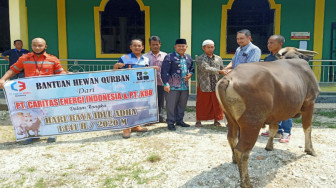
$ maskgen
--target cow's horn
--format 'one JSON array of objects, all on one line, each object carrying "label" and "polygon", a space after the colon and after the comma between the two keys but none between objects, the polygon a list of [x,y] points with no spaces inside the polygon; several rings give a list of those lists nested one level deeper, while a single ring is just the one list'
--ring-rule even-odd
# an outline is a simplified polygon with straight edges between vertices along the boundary
[{"label": "cow's horn", "polygon": [[283,49],[279,50],[278,54],[281,56],[287,52],[287,48],[281,48]]},{"label": "cow's horn", "polygon": [[319,53],[317,52],[308,50],[298,49],[297,48],[298,52],[299,52],[305,55],[313,56]]}]

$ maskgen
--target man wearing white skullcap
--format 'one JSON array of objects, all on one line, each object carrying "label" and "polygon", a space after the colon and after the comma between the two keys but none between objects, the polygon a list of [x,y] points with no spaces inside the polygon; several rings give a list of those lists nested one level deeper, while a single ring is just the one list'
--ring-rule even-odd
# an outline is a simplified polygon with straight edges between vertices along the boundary
[{"label": "man wearing white skullcap", "polygon": [[222,59],[218,56],[214,54],[215,46],[213,41],[208,39],[203,41],[202,46],[204,53],[196,59],[196,63],[198,70],[197,78],[198,84],[197,90],[196,113],[196,122],[195,127],[202,127],[201,121],[214,119],[214,126],[220,126],[219,121],[223,119],[223,112],[218,102],[215,92],[215,88],[216,84],[220,78],[220,75],[225,75],[224,71],[224,67]]},{"label": "man wearing white skullcap", "polygon": [[204,40],[202,44],[202,47],[207,45],[210,44],[214,45],[214,42],[212,40],[208,39],[206,40]]}]

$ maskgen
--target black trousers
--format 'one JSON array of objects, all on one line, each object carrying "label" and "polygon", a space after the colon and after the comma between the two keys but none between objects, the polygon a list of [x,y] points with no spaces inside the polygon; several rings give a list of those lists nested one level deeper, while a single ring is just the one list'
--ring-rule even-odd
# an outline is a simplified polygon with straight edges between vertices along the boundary
[{"label": "black trousers", "polygon": [[171,124],[183,122],[184,114],[186,108],[189,95],[189,91],[187,90],[170,90],[170,91],[168,94],[166,91],[166,106],[167,116],[167,120],[166,120],[168,124]]},{"label": "black trousers", "polygon": [[164,107],[164,97],[165,95],[164,86],[157,85],[158,101],[159,116],[159,120],[160,122],[164,121],[164,109],[163,111]]}]

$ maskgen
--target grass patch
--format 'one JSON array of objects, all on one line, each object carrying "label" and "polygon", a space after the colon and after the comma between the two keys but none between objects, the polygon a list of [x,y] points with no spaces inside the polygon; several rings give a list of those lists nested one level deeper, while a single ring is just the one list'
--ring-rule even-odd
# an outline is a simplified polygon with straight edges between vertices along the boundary
[{"label": "grass patch", "polygon": [[44,179],[42,178],[40,178],[36,183],[34,186],[36,188],[43,188],[47,187],[45,183],[44,184]]},{"label": "grass patch", "polygon": [[41,155],[47,158],[53,158],[54,156],[54,155],[46,153]]},{"label": "grass patch", "polygon": [[206,124],[202,124],[204,125],[200,128],[202,129],[203,128],[213,130],[217,132],[217,131],[222,132],[223,132],[227,131],[227,127],[224,127],[222,123],[222,126],[215,126],[212,124],[208,125]]},{"label": "grass patch", "polygon": [[329,128],[331,128],[336,129],[336,124],[331,124],[326,126]]},{"label": "grass patch", "polygon": [[332,128],[336,128],[336,124],[334,123],[326,122],[322,122],[314,120],[313,119],[312,126],[319,127],[325,127]]},{"label": "grass patch", "polygon": [[131,172],[133,173],[131,173],[133,178],[137,181],[138,184],[143,184],[148,182],[149,180],[149,178],[144,178],[140,176],[141,174],[146,173],[147,173],[145,170],[138,168],[135,170]]},{"label": "grass patch", "polygon": [[194,107],[187,107],[186,110],[186,112],[196,112],[196,108]]},{"label": "grass patch", "polygon": [[56,146],[47,146],[46,149],[51,149],[55,147]]},{"label": "grass patch", "polygon": [[318,114],[322,116],[324,116],[330,118],[335,118],[336,116],[336,110],[330,110],[328,111],[319,111]]},{"label": "grass patch", "polygon": [[152,155],[148,156],[146,160],[153,163],[156,162],[160,161],[161,159],[161,157],[157,154],[150,154]]},{"label": "grass patch", "polygon": [[34,167],[29,167],[28,169],[27,167],[27,172],[32,172],[36,171],[36,168]]},{"label": "grass patch", "polygon": [[104,187],[116,187],[120,185],[122,185],[120,184],[126,180],[124,179],[132,180],[136,181],[138,185],[142,184],[146,184],[151,181],[151,180],[157,178],[155,177],[144,177],[149,171],[144,170],[142,167],[138,167],[139,164],[137,163],[127,166],[123,166],[117,167],[114,169],[118,172],[112,175],[109,175],[109,177],[107,177],[102,181]]},{"label": "grass patch", "polygon": [[128,176],[125,174],[117,174],[114,178],[113,176],[113,180],[117,181],[121,181],[126,177]]},{"label": "grass patch", "polygon": [[21,187],[22,187],[26,179],[26,177],[25,176],[21,176],[23,177],[15,182],[17,186],[18,184],[20,188]]},{"label": "grass patch", "polygon": [[104,186],[105,187],[112,188],[119,187],[116,185],[120,185],[123,180],[127,177],[129,177],[129,175],[125,174],[118,174],[112,177],[109,177],[105,179],[103,184]]},{"label": "grass patch", "polygon": [[293,118],[292,121],[297,124],[302,124],[302,119],[300,118]]},{"label": "grass patch", "polygon": [[115,178],[106,178],[104,181],[104,185],[103,183],[104,187],[109,188],[114,188],[118,186],[114,183],[116,183],[114,179]]},{"label": "grass patch", "polygon": [[89,173],[93,172],[97,170],[97,167],[95,166],[90,166],[92,167],[87,167],[85,170],[85,172]]},{"label": "grass patch", "polygon": [[132,167],[128,166],[118,166],[120,167],[116,167],[115,170],[122,171],[128,171],[132,170]]},{"label": "grass patch", "polygon": [[323,123],[319,121],[313,120],[312,122],[312,126],[320,127],[323,126]]},{"label": "grass patch", "polygon": [[54,183],[49,187],[58,187],[63,186],[67,183],[64,182],[66,181],[62,179],[58,179],[54,182],[56,183]]},{"label": "grass patch", "polygon": [[332,85],[330,86],[320,86],[322,92],[336,92],[336,86]]},{"label": "grass patch", "polygon": [[73,166],[75,165],[71,164],[65,169],[73,169],[75,167]]}]

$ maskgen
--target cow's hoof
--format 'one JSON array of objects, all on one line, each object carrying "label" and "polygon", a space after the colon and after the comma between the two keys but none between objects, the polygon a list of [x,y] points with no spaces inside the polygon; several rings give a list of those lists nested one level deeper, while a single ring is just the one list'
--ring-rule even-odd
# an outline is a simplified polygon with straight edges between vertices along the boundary
[{"label": "cow's hoof", "polygon": [[234,156],[232,156],[232,163],[237,164],[237,162]]},{"label": "cow's hoof", "polygon": [[274,148],[266,147],[265,146],[265,150],[270,151],[274,150],[272,149]]},{"label": "cow's hoof", "polygon": [[305,150],[305,151],[308,155],[317,156],[316,152],[313,150]]},{"label": "cow's hoof", "polygon": [[252,185],[249,183],[242,183],[240,184],[241,188],[252,188]]}]

